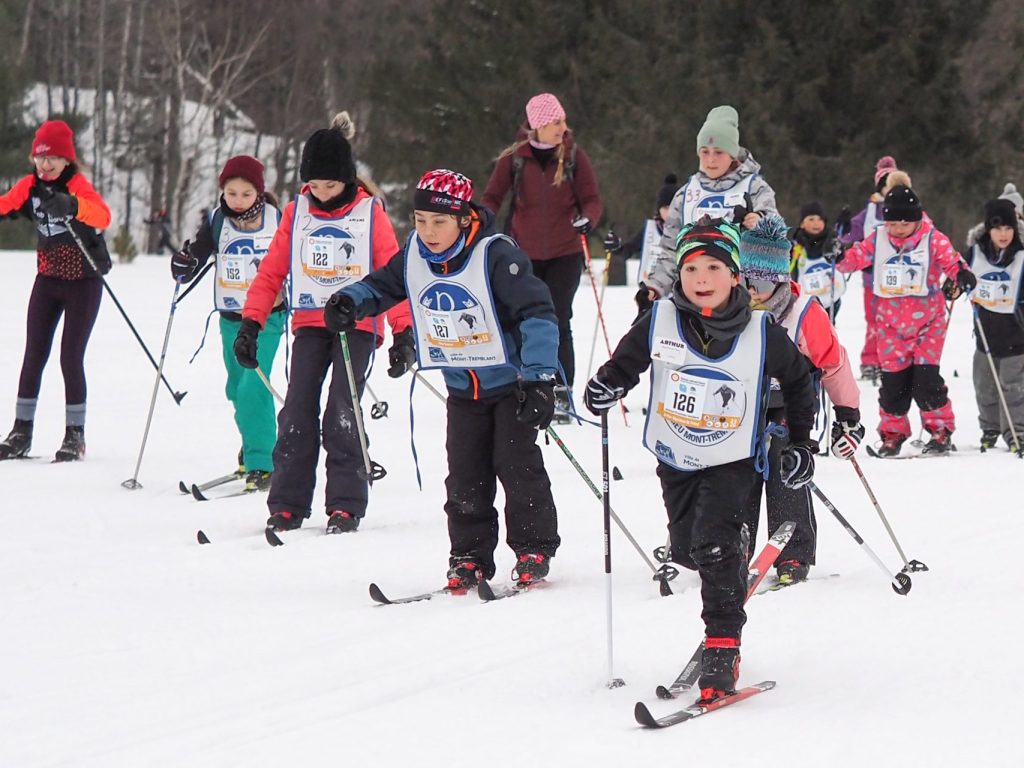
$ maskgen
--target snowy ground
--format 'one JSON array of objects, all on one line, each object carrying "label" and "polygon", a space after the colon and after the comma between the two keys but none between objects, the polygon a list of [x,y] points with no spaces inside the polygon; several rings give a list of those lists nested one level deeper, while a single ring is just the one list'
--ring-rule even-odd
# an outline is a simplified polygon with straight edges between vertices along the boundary
[{"label": "snowy ground", "polygon": [[[416,424],[425,489],[416,491],[409,445],[407,380],[391,381],[379,365],[371,385],[392,406],[389,419],[370,423],[374,458],[390,471],[373,489],[369,515],[358,534],[325,538],[305,529],[277,550],[263,542],[264,499],[249,497],[201,504],[178,494],[177,482],[204,480],[231,470],[239,441],[226,400],[216,327],[195,364],[188,366],[210,304],[205,286],[186,299],[176,315],[166,373],[174,388],[190,392],[179,408],[162,389],[136,492],[120,487],[133,474],[153,382],[153,370],[106,297],[89,351],[88,461],[60,466],[48,463],[63,434],[63,391],[56,354],[44,378],[32,460],[0,464],[5,535],[0,542],[0,655],[2,662],[0,766],[311,766],[360,765],[612,766],[684,760],[705,765],[751,765],[769,749],[786,766],[1020,766],[1024,751],[1012,702],[1024,665],[1013,644],[1021,629],[1018,543],[1024,534],[1018,491],[1024,463],[1005,452],[899,463],[860,458],[908,554],[929,564],[907,598],[894,595],[885,577],[826,511],[819,510],[819,574],[842,574],[755,599],[749,606],[741,681],[778,680],[776,690],[705,719],[660,732],[643,732],[632,721],[633,703],[644,698],[658,715],[673,708],[652,698],[655,685],[669,682],[702,635],[697,578],[686,572],[673,584],[677,596],[660,598],[646,566],[621,535],[614,535],[615,672],[627,687],[607,691],[601,507],[554,444],[544,449],[558,504],[563,541],[548,588],[520,599],[483,606],[473,597],[394,607],[377,607],[366,595],[371,580],[397,595],[439,586],[446,570],[443,409],[423,387],[415,390]],[[664,542],[664,515],[652,457],[640,447],[642,387],[630,396],[630,428],[612,418],[611,453],[626,479],[612,486],[612,505],[647,550]],[[162,341],[172,289],[164,259],[144,259],[113,270],[108,279],[156,355]],[[10,321],[0,363],[7,418],[11,418],[23,345],[23,316],[35,268],[33,253],[3,253],[0,262]],[[850,465],[820,459],[816,481],[894,571],[900,562]],[[964,449],[977,445],[978,431],[970,374],[970,315],[961,304],[954,314],[943,367],[961,424],[955,438]],[[599,434],[593,427],[570,426],[559,431],[596,482],[600,482]],[[605,301],[614,343],[632,316],[631,288],[609,288]],[[594,305],[585,286],[578,297],[575,323],[580,369],[589,355]],[[862,336],[858,285],[839,319],[842,336],[856,356]],[[874,393],[868,386],[863,407],[867,424],[875,426]],[[504,546],[497,553],[500,575],[512,567],[512,555]],[[272,378],[284,389],[283,351]],[[214,540],[208,547],[194,540],[200,527]]]}]

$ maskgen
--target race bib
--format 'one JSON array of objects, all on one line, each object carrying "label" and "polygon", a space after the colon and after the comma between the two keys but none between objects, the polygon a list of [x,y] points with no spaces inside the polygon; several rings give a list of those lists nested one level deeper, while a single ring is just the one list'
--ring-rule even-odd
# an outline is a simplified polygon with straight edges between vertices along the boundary
[{"label": "race bib", "polygon": [[715,430],[736,430],[741,425],[745,396],[742,384],[736,381],[715,380],[692,376],[677,371],[669,374],[663,400],[659,404],[659,412],[666,420],[688,428]]},{"label": "race bib", "polygon": [[805,274],[803,281],[806,293],[813,296],[822,296],[827,295],[831,292],[832,282],[828,273],[820,271]]},{"label": "race bib", "polygon": [[337,247],[337,241],[331,237],[308,236],[308,260],[305,271],[310,274],[325,276],[335,274]]},{"label": "race bib", "polygon": [[223,283],[225,287],[232,287],[243,288],[247,287],[248,283],[245,272],[245,265],[246,257],[238,256],[223,257]]}]

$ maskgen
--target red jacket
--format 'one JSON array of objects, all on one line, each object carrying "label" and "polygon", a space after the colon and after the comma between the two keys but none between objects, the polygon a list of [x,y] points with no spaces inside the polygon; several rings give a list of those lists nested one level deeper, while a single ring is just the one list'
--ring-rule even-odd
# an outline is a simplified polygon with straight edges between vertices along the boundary
[{"label": "red jacket", "polygon": [[[596,178],[588,156],[582,148],[577,147],[572,182],[565,180],[558,187],[553,184],[558,162],[554,159],[542,168],[528,142],[513,153],[498,160],[484,192],[483,204],[497,214],[513,185],[513,156],[522,158],[523,165],[509,233],[533,261],[548,260],[581,252],[580,236],[572,226],[572,221],[581,213],[589,219],[594,228],[604,212]],[[567,132],[564,139],[566,162],[571,156],[575,139]],[[516,141],[526,138],[521,132]]]},{"label": "red jacket", "polygon": [[[261,262],[256,277],[248,291],[242,313],[243,317],[254,320],[262,327],[274,306],[291,266],[291,241],[295,204],[293,200],[284,208],[281,221],[266,255]],[[371,245],[372,270],[378,269],[386,265],[400,249],[390,220],[380,204],[376,201],[372,208],[372,223],[373,241]],[[393,334],[411,327],[411,318],[408,301],[403,301],[385,313]],[[342,217],[363,200],[371,196],[361,187],[351,203],[329,212],[310,205],[310,214],[319,219],[329,220]],[[302,327],[324,327],[323,310],[301,310],[293,314],[292,326],[293,332]],[[384,339],[383,327],[371,317],[357,322],[357,329],[370,333],[376,332],[379,344]],[[299,194],[308,194],[308,186],[304,186]]]},{"label": "red jacket", "polygon": [[[822,384],[834,405],[859,410],[860,392],[845,349],[840,342],[830,318],[819,302],[812,298],[804,316],[797,342],[798,349],[813,365],[822,372]],[[791,282],[791,289],[794,295],[800,296],[799,283]]]},{"label": "red jacket", "polygon": [[[35,193],[35,185],[40,182],[33,173],[19,179],[9,192],[0,196],[0,216],[16,210],[35,220],[38,234],[37,251],[37,268],[40,275],[67,280],[76,280],[96,275],[84,260],[76,242],[62,227],[54,230],[54,234],[47,234],[49,218],[40,212],[35,212],[30,200]],[[110,260],[106,247],[95,231],[107,228],[111,222],[111,211],[101,196],[81,173],[75,172],[66,181],[58,180],[43,184],[57,193],[65,191],[76,199],[79,209],[70,224],[72,229],[85,246],[103,275],[110,269]]]}]

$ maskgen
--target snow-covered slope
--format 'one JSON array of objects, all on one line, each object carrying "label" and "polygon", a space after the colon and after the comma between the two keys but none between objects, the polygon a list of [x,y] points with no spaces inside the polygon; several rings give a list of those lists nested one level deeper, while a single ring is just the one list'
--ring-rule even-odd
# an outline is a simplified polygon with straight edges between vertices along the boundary
[{"label": "snow-covered slope", "polygon": [[[238,440],[226,400],[216,326],[194,365],[188,365],[211,303],[206,285],[184,300],[175,317],[166,373],[174,388],[190,392],[179,408],[161,388],[136,492],[119,485],[133,474],[155,372],[106,298],[87,357],[90,388],[86,462],[50,465],[63,431],[63,394],[56,349],[45,375],[31,460],[0,464],[4,495],[0,549],[1,766],[18,766],[488,766],[752,765],[765,760],[788,766],[1020,766],[1024,756],[1013,700],[1024,666],[1014,644],[1021,629],[1019,543],[1024,532],[1020,492],[1024,462],[1005,452],[916,461],[860,460],[909,556],[928,563],[907,598],[894,595],[885,577],[828,513],[819,509],[819,575],[841,574],[752,600],[745,634],[741,681],[778,680],[776,690],[701,720],[662,732],[643,732],[632,721],[633,702],[645,698],[657,715],[673,708],[653,698],[654,686],[669,682],[702,636],[697,577],[685,572],[673,584],[676,596],[661,598],[645,564],[618,533],[613,536],[615,671],[628,685],[607,691],[601,507],[554,444],[543,448],[559,508],[563,541],[548,588],[515,600],[482,605],[473,597],[380,608],[366,596],[371,580],[397,595],[441,586],[446,568],[444,409],[422,386],[414,392],[423,492],[416,489],[409,445],[408,380],[392,381],[378,365],[370,383],[391,406],[389,419],[369,423],[373,457],[390,471],[372,490],[370,514],[356,535],[326,537],[304,529],[276,550],[263,541],[264,497],[198,503],[178,493],[177,482],[207,479],[233,469]],[[665,519],[652,457],[640,447],[642,387],[630,396],[630,428],[612,418],[611,457],[625,477],[612,486],[612,506],[648,551],[664,541]],[[165,260],[145,259],[115,267],[108,280],[156,355],[163,337],[172,290]],[[8,333],[0,358],[1,418],[12,419],[34,255],[0,253],[0,275],[7,289]],[[849,464],[820,459],[816,481],[894,571],[899,559]],[[943,367],[959,420],[957,443],[972,448],[979,438],[970,377],[970,316],[962,304],[954,314]],[[594,427],[569,426],[558,431],[596,482],[600,483],[600,436]],[[605,299],[611,335],[618,339],[633,314],[630,288],[609,288]],[[577,298],[575,328],[581,370],[589,353],[594,306],[585,285]],[[839,321],[843,339],[856,357],[863,328],[856,285]],[[867,386],[863,411],[870,428],[875,425],[874,391]],[[512,568],[511,552],[499,548],[499,574]],[[285,388],[283,351],[272,378]],[[214,543],[199,547],[194,536],[201,527]],[[307,527],[323,529],[317,511]]]}]

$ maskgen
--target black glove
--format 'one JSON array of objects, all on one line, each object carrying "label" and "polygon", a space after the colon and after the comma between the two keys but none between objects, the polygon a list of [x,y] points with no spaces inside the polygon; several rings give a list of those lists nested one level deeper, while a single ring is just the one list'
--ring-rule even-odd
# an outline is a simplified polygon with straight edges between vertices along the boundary
[{"label": "black glove", "polygon": [[173,277],[180,282],[190,282],[195,276],[199,269],[199,262],[197,258],[191,255],[189,248],[190,244],[187,240],[180,250],[171,257],[171,272]]},{"label": "black glove", "polygon": [[625,391],[623,387],[611,384],[597,374],[587,384],[584,394],[584,404],[590,412],[596,415],[613,407],[616,402],[624,397]]},{"label": "black glove", "polygon": [[554,383],[550,381],[537,381],[533,382],[521,382],[516,393],[519,404],[517,412],[517,420],[521,423],[542,430],[546,429],[550,424],[554,414],[555,404]]},{"label": "black glove", "polygon": [[354,299],[341,291],[332,295],[324,309],[324,322],[327,329],[333,333],[347,332],[355,328],[358,319]]},{"label": "black glove", "polygon": [[831,451],[836,457],[847,460],[853,458],[859,445],[865,436],[865,429],[859,421],[837,421],[833,422],[831,433]]},{"label": "black glove", "polygon": [[844,206],[836,217],[835,226],[837,234],[844,235],[849,232],[852,222],[852,214],[849,206]]},{"label": "black glove", "polygon": [[638,317],[641,316],[653,307],[653,302],[650,297],[650,291],[644,283],[640,282],[638,290],[634,297],[635,302],[638,308]]},{"label": "black glove", "polygon": [[734,206],[732,217],[732,222],[738,227],[742,227],[743,221],[747,215],[753,211],[753,204],[751,195],[747,192],[744,196],[744,205],[738,205]]},{"label": "black glove", "polygon": [[977,279],[973,272],[967,268],[962,266],[956,275],[956,283],[961,293],[973,291],[977,285]]},{"label": "black glove", "polygon": [[603,246],[606,251],[614,254],[620,252],[622,248],[622,243],[620,237],[615,233],[613,229],[609,228],[603,240]]},{"label": "black glove", "polygon": [[412,329],[410,328],[394,335],[393,343],[389,351],[389,359],[390,367],[387,372],[390,378],[398,378],[408,372],[417,359]]},{"label": "black glove", "polygon": [[242,367],[252,369],[258,368],[257,352],[258,348],[258,338],[261,328],[255,320],[247,318],[242,320],[233,347],[234,353],[238,362]]},{"label": "black glove", "polygon": [[48,197],[40,201],[39,205],[39,209],[49,217],[55,219],[73,218],[78,213],[78,203],[77,198],[69,194],[61,192],[54,192]]},{"label": "black glove", "polygon": [[941,288],[943,294],[947,301],[955,301],[961,295],[961,291],[954,280],[950,280],[947,276],[943,281]]},{"label": "black glove", "polygon": [[8,219],[13,220],[20,218],[20,213],[19,209],[14,209],[4,214],[0,214],[0,220]]},{"label": "black glove", "polygon": [[584,235],[588,234],[591,230],[591,223],[588,217],[581,215],[575,218],[572,222],[572,225],[579,234]]},{"label": "black glove", "polygon": [[816,446],[799,443],[787,445],[781,452],[780,467],[782,483],[788,488],[795,489],[802,487],[812,480],[814,471],[814,460],[813,455],[816,451]]}]

